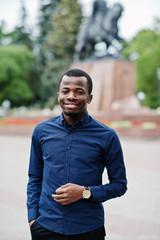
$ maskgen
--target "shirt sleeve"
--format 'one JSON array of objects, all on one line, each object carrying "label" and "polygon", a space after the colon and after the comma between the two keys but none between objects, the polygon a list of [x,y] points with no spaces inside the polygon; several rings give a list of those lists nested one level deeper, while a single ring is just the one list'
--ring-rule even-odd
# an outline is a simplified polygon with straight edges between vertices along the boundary
[{"label": "shirt sleeve", "polygon": [[29,179],[27,187],[27,201],[28,217],[28,221],[30,221],[37,218],[39,215],[39,201],[41,192],[43,175],[43,160],[41,148],[39,141],[38,132],[37,134],[37,129],[35,129],[32,136],[31,149],[30,155],[29,172],[28,170]]},{"label": "shirt sleeve", "polygon": [[122,150],[120,142],[118,137],[116,133],[114,131],[114,134],[110,143],[109,146],[106,147],[105,152],[105,158],[104,160],[108,175],[109,183],[108,183],[104,185],[94,186],[90,186],[92,193],[92,201],[104,202],[110,199],[122,196],[126,191],[127,189],[127,185],[126,172],[124,163]]}]

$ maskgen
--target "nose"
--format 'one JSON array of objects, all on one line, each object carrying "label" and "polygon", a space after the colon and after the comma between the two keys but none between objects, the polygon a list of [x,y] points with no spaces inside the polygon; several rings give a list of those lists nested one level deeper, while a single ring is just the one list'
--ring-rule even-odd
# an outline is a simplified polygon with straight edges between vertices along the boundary
[{"label": "nose", "polygon": [[76,98],[76,94],[72,91],[71,90],[68,94],[67,99],[71,100],[75,100]]}]

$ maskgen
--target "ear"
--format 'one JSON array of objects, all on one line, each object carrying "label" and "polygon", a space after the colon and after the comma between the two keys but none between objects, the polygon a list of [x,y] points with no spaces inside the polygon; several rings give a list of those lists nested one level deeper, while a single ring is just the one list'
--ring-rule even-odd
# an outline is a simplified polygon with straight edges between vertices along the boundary
[{"label": "ear", "polygon": [[59,104],[59,92],[57,92],[57,96],[58,102]]},{"label": "ear", "polygon": [[90,104],[93,98],[93,95],[91,93],[88,98],[88,99],[87,103]]}]

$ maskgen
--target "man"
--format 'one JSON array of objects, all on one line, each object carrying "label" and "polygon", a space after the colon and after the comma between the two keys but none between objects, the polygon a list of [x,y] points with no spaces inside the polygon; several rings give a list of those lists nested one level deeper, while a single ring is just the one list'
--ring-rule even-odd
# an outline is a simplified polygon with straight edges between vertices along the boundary
[{"label": "man", "polygon": [[[37,125],[33,133],[32,139],[29,172],[29,180],[27,188],[28,200],[27,199],[28,213],[28,217],[32,238],[34,240],[40,239],[45,240],[104,240],[105,235],[104,224],[104,212],[102,202],[122,195],[126,192],[127,184],[122,152],[119,140],[115,132],[111,129],[89,116],[87,109],[87,104],[90,104],[92,100],[92,81],[89,75],[84,71],[77,69],[72,69],[63,74],[58,85],[58,101],[62,109],[62,115],[45,121]],[[102,185],[102,174],[105,167],[107,168],[109,183]]]}]

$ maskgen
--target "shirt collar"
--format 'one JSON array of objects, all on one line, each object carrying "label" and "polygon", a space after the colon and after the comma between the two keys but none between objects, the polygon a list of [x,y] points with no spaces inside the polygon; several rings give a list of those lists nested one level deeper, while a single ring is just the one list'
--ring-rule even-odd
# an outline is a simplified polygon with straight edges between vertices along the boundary
[{"label": "shirt collar", "polygon": [[[87,123],[89,120],[89,115],[87,111],[86,113],[82,119],[78,122],[73,125],[74,126],[82,125]],[[65,121],[63,116],[63,112],[59,117],[59,121],[60,125],[64,125],[63,126],[65,125]]]}]

